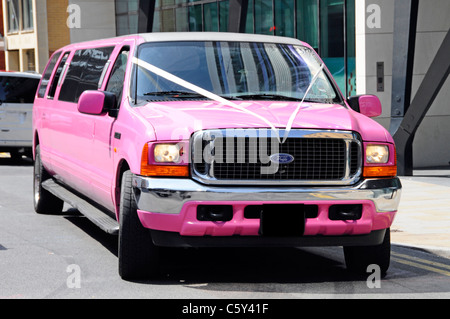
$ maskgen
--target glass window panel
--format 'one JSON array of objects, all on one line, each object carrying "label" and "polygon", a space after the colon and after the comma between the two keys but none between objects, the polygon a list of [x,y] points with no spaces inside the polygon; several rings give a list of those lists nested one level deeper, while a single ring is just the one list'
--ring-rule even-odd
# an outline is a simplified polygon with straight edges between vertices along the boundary
[{"label": "glass window panel", "polygon": [[8,21],[8,32],[13,32],[18,31],[19,27],[19,5],[18,0],[9,0],[7,1]]},{"label": "glass window panel", "polygon": [[138,18],[139,4],[138,0],[131,0],[127,1],[123,0],[115,0],[116,16],[116,31],[117,35],[121,35],[132,34],[137,33],[138,29]]},{"label": "glass window panel", "polygon": [[34,25],[33,24],[33,5],[32,0],[23,0],[22,2],[23,22],[23,29],[28,30],[33,29]]},{"label": "glass window panel", "polygon": [[6,76],[2,76],[0,79],[0,100],[5,103],[33,103],[36,91],[39,84],[39,79],[30,78],[24,77]]},{"label": "glass window panel", "polygon": [[274,27],[275,35],[291,37],[294,37],[295,33],[294,32],[294,2],[290,0],[279,0],[275,2],[275,23]]},{"label": "glass window panel", "polygon": [[137,14],[130,14],[128,17],[128,21],[130,28],[130,33],[137,33],[138,31],[138,25],[139,15]]},{"label": "glass window panel", "polygon": [[56,52],[51,58],[51,59],[42,77],[42,80],[39,89],[38,93],[38,97],[43,98],[45,95],[46,90],[52,73],[61,54],[61,52]]},{"label": "glass window panel", "polygon": [[129,30],[128,21],[128,15],[118,15],[120,16],[116,16],[116,31],[118,36],[123,35],[130,34]]},{"label": "glass window panel", "polygon": [[139,4],[138,0],[129,0],[127,1],[128,3],[128,11],[138,11],[139,9]]},{"label": "glass window panel", "polygon": [[88,49],[76,51],[73,57],[60,91],[59,100],[77,103],[80,96],[85,90],[97,90],[98,88],[100,78],[106,63],[114,48],[115,47],[106,47],[104,48]]},{"label": "glass window panel", "polygon": [[23,71],[35,71],[35,51],[34,49],[30,49],[28,50],[24,50],[24,57],[25,59],[24,64],[24,68],[27,68]]},{"label": "glass window panel", "polygon": [[189,6],[189,30],[192,31],[201,31],[203,30],[202,21],[202,6],[200,5]]},{"label": "glass window panel", "polygon": [[273,13],[272,0],[255,0],[255,34],[264,34],[273,35],[274,33]]},{"label": "glass window panel", "polygon": [[118,105],[120,104],[122,96],[124,80],[125,80],[125,75],[126,69],[129,53],[129,47],[123,48],[118,56],[111,72],[110,79],[109,77],[107,88],[106,86],[106,91],[114,93],[116,97]]},{"label": "glass window panel", "polygon": [[160,11],[155,11],[153,21],[153,26],[152,28],[153,32],[159,32],[161,31],[160,24]]},{"label": "glass window panel", "polygon": [[334,78],[342,92],[346,92],[346,79],[344,53],[344,0],[320,0],[320,19],[321,29],[320,52],[321,56]]},{"label": "glass window panel", "polygon": [[174,10],[172,9],[168,9],[166,10],[162,10],[161,13],[161,31],[164,32],[171,32],[175,31],[175,21]]},{"label": "glass window panel", "polygon": [[229,9],[229,1],[221,1],[220,3],[219,1],[220,19],[220,31],[223,32],[227,32],[228,30]]},{"label": "glass window panel", "polygon": [[133,34],[138,32],[138,14],[130,14],[128,17],[129,30],[129,34]]},{"label": "glass window panel", "polygon": [[355,39],[356,38],[355,31],[355,0],[347,0],[346,14],[347,20],[347,28],[346,32],[347,42],[347,88],[346,93],[347,97],[349,96],[356,95],[356,67],[355,58],[356,54]]},{"label": "glass window panel", "polygon": [[175,0],[161,0],[161,5],[162,7],[166,6],[173,5],[175,4]]},{"label": "glass window panel", "polygon": [[246,19],[246,27],[245,32],[248,33],[254,33],[254,0],[249,0],[248,5],[248,7]]},{"label": "glass window panel", "polygon": [[[301,46],[263,43],[217,42],[181,42],[155,43],[147,43],[140,45],[138,53],[139,58],[173,75],[211,92],[228,97],[238,97],[242,99],[268,99],[267,95],[283,95],[287,100],[302,99],[310,85],[311,87],[306,98],[321,103],[337,102],[339,98],[325,74],[320,68],[320,60],[314,50]],[[177,100],[185,98],[191,99],[196,98],[191,89],[176,81],[145,69],[139,66],[136,77],[132,77],[132,94],[137,94],[137,100],[165,100],[172,98]],[[179,91],[189,93],[183,97],[183,95],[171,96],[171,91]],[[312,77],[317,74],[316,81],[311,85]]]},{"label": "glass window panel", "polygon": [[116,0],[115,3],[116,14],[121,14],[126,13],[128,12],[128,8],[127,1],[125,0]]},{"label": "glass window panel", "polygon": [[318,11],[318,0],[297,0],[297,38],[311,45],[317,52],[319,47],[319,34]]},{"label": "glass window panel", "polygon": [[62,58],[58,66],[54,76],[51,83],[49,91],[47,97],[51,99],[54,97],[59,80],[60,80],[61,74],[64,68],[64,66],[70,53],[71,52],[66,52]]},{"label": "glass window panel", "polygon": [[214,3],[210,3],[204,4],[204,31],[219,31],[218,10],[218,6],[216,2],[212,2]]},{"label": "glass window panel", "polygon": [[176,30],[179,31],[183,32],[184,31],[189,31],[188,15],[188,11],[187,7],[183,7],[175,9],[176,13]]}]

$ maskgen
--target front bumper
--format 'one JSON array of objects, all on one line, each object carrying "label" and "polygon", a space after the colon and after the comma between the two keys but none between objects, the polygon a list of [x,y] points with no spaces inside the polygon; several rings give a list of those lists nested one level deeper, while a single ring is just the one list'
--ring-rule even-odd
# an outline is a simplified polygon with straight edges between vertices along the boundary
[{"label": "front bumper", "polygon": [[[391,226],[398,207],[401,193],[401,184],[399,178],[385,179],[368,179],[351,186],[305,187],[292,187],[213,186],[200,184],[190,179],[150,178],[136,175],[133,179],[133,186],[137,204],[139,217],[144,227],[158,231],[172,232],[176,235],[185,236],[204,236],[205,240],[210,236],[219,237],[242,236],[259,236],[260,219],[249,219],[244,217],[244,208],[249,205],[276,204],[294,204],[317,205],[319,213],[313,218],[306,218],[303,238],[313,246],[315,237],[319,243],[319,237],[328,236],[349,236],[355,238],[370,234],[374,231],[386,229]],[[226,222],[200,221],[197,219],[197,205],[233,205],[233,219]],[[328,215],[329,206],[336,204],[361,204],[363,208],[361,219],[356,220],[329,220]],[[335,241],[336,245],[340,245],[339,241]],[[333,243],[327,239],[327,243]]]}]

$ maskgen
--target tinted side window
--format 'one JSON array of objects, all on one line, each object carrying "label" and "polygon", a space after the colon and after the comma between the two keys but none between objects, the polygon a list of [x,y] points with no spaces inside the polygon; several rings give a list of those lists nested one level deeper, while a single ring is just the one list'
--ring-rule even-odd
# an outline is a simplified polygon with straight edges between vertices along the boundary
[{"label": "tinted side window", "polygon": [[69,55],[69,52],[68,52],[66,53],[65,53],[61,60],[59,64],[56,72],[52,81],[48,95],[48,98],[53,98],[55,94],[60,78],[62,74],[63,69]]},{"label": "tinted side window", "polygon": [[118,104],[120,103],[122,96],[124,82],[127,63],[128,58],[129,54],[129,47],[124,47],[121,51],[117,58],[112,70],[106,89],[106,91],[116,94],[116,99]]},{"label": "tinted side window", "polygon": [[0,79],[0,101],[3,103],[33,103],[34,99],[39,83],[40,79],[38,78],[17,77],[9,76],[2,76]]},{"label": "tinted side window", "polygon": [[115,47],[105,47],[107,48],[85,49],[76,51],[73,57],[68,70],[59,95],[59,100],[70,102],[77,102],[80,95],[86,90],[97,90],[105,66],[114,48]]},{"label": "tinted side window", "polygon": [[45,95],[46,90],[50,79],[50,77],[57,62],[61,54],[61,52],[56,52],[52,57],[46,69],[42,78],[41,84],[39,88],[38,95],[38,97],[43,98]]}]

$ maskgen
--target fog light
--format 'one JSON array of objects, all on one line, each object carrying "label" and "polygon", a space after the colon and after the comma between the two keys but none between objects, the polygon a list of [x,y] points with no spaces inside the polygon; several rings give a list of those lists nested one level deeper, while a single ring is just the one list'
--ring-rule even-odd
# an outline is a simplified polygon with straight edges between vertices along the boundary
[{"label": "fog light", "polygon": [[197,219],[200,221],[223,221],[223,222],[232,220],[233,216],[233,207],[230,205],[197,205]]},{"label": "fog light", "polygon": [[329,219],[332,220],[358,220],[361,218],[362,214],[362,204],[346,204],[340,205],[334,205],[330,206],[329,211]]}]

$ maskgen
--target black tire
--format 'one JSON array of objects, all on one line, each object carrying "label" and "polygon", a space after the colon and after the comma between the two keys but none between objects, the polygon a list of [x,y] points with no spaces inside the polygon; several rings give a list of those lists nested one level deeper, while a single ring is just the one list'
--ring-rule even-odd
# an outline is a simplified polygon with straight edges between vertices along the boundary
[{"label": "black tire", "polygon": [[118,251],[119,269],[119,274],[123,280],[128,280],[151,279],[158,277],[159,273],[159,248],[153,244],[149,230],[143,227],[139,219],[137,212],[137,207],[132,188],[132,175],[131,171],[126,171],[122,177],[120,201],[119,232],[119,247]]},{"label": "black tire", "polygon": [[46,190],[42,187],[42,183],[47,179],[51,178],[50,174],[46,171],[42,164],[40,156],[40,149],[39,144],[36,148],[36,155],[34,164],[33,179],[33,186],[34,194],[33,192],[34,208],[36,213],[43,214],[59,214],[62,212],[64,201],[55,196],[51,193]]},{"label": "black tire", "polygon": [[390,264],[390,253],[391,249],[390,236],[390,230],[391,229],[387,228],[385,234],[383,241],[380,245],[370,246],[360,246],[344,247],[344,253],[346,265],[349,270],[357,274],[362,275],[367,275],[367,267],[372,264],[378,265],[380,268],[381,274],[383,277],[385,276]]}]

